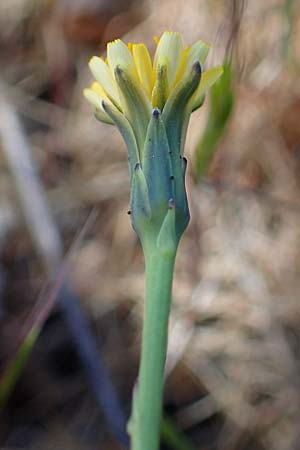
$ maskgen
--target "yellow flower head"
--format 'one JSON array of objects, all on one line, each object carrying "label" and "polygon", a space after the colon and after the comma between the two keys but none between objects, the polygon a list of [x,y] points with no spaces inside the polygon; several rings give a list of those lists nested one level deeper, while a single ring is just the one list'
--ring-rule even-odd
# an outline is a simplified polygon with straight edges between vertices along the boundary
[{"label": "yellow flower head", "polygon": [[[107,44],[107,56],[105,60],[97,56],[92,57],[89,63],[90,69],[96,81],[89,88],[84,90],[84,95],[92,104],[96,110],[98,118],[104,122],[113,123],[111,116],[107,114],[105,106],[114,107],[125,115],[129,122],[133,120],[129,97],[131,95],[131,102],[134,102],[134,96],[144,111],[149,112],[156,107],[162,111],[168,99],[180,84],[189,77],[193,67],[198,65],[202,72],[201,80],[198,85],[189,101],[190,112],[199,107],[203,100],[205,92],[219,77],[222,73],[222,67],[216,67],[203,73],[203,67],[209,51],[210,45],[202,41],[197,41],[190,47],[184,47],[181,35],[177,32],[168,31],[163,33],[160,39],[156,39],[157,45],[156,51],[152,62],[147,48],[144,43],[126,45],[122,40],[118,39]],[[124,88],[125,83],[127,87],[125,95]]]},{"label": "yellow flower head", "polygon": [[157,41],[157,48],[152,61],[145,44],[125,44],[119,39],[107,44],[107,59],[94,56],[88,63],[95,80],[90,88],[84,90],[84,95],[93,105],[96,117],[103,122],[115,124],[120,131],[127,146],[131,187],[131,219],[134,227],[144,244],[150,235],[157,238],[156,244],[162,253],[167,254],[177,246],[180,238],[189,221],[189,213],[185,185],[186,161],[183,155],[185,136],[191,113],[203,103],[205,91],[222,75],[223,67],[215,67],[203,73],[203,68],[210,46],[202,41],[198,41],[190,47],[184,47],[181,35],[176,32],[165,32]]}]

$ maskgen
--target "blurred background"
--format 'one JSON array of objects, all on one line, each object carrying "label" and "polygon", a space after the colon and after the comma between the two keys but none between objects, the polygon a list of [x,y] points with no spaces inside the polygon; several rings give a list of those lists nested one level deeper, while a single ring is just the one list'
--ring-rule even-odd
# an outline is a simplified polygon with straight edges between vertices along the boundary
[{"label": "blurred background", "polygon": [[121,36],[125,41],[144,42],[154,51],[154,37],[167,29],[180,31],[187,45],[200,38],[213,44],[206,66],[226,64],[225,75],[207,97],[204,106],[191,117],[186,149],[189,161],[188,190],[192,220],[180,246],[176,268],[162,427],[162,450],[300,450],[300,182],[300,6],[296,0],[152,0],[1,0],[0,5],[0,354],[0,447],[9,450],[95,449],[120,450],[129,446],[124,427],[131,409],[131,396],[138,369],[143,301],[143,257],[128,216],[129,188],[125,146],[116,128],[97,122],[81,91],[93,81],[86,64],[91,56],[104,53],[106,42]]}]

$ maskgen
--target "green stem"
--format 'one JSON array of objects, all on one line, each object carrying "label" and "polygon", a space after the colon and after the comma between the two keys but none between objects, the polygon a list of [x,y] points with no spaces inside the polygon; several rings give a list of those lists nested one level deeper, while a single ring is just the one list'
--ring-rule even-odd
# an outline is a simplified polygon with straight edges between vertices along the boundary
[{"label": "green stem", "polygon": [[164,376],[168,334],[168,324],[170,309],[173,274],[176,251],[164,256],[155,245],[144,248],[146,269],[146,299],[144,313],[144,319],[141,358],[137,390],[134,396],[133,415],[131,425],[132,450],[157,450],[159,446]]}]

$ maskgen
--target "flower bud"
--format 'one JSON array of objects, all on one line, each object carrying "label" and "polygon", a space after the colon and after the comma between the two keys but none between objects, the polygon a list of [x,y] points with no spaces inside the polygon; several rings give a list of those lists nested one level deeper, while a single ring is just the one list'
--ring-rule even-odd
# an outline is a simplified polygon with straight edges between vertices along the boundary
[{"label": "flower bud", "polygon": [[189,213],[185,185],[186,160],[183,156],[185,137],[191,112],[203,104],[206,90],[221,76],[223,69],[219,66],[203,72],[204,65],[210,46],[202,41],[198,41],[191,46],[184,49],[181,34],[174,32],[165,32],[157,42],[157,47],[152,64],[147,47],[143,44],[125,44],[119,39],[108,44],[106,61],[98,57],[93,57],[89,64],[91,70],[96,80],[89,89],[84,89],[84,95],[93,106],[96,117],[104,122],[116,124],[122,135],[128,150],[128,154],[131,188],[131,216],[133,226],[143,243],[150,240],[164,253],[173,252],[176,248],[181,236],[189,221]]}]

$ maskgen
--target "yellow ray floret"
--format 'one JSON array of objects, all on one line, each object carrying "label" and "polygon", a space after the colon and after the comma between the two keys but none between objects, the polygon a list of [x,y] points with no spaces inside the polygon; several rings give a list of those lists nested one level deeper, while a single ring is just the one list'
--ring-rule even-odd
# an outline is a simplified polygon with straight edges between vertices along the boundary
[{"label": "yellow ray floret", "polygon": [[170,87],[173,85],[179,67],[180,59],[181,55],[183,51],[183,43],[182,38],[180,34],[176,32],[165,32],[160,39],[158,43],[154,58],[153,67],[155,73],[158,65],[161,58],[166,58],[168,64],[167,68],[168,76],[168,83]]},{"label": "yellow ray floret", "polygon": [[120,71],[124,71],[132,81],[131,86],[139,85],[138,94],[130,90],[126,93],[133,98],[137,94],[143,104],[149,103],[149,108],[158,106],[161,110],[176,86],[189,75],[195,62],[201,65],[202,73],[202,79],[196,92],[189,103],[192,112],[207,88],[211,86],[222,73],[222,68],[218,67],[203,73],[203,68],[209,51],[210,45],[202,41],[198,41],[191,46],[184,48],[181,35],[176,32],[166,31],[159,39],[155,38],[157,46],[152,63],[147,47],[143,43],[137,44],[130,43],[127,45],[119,39],[109,43],[107,47],[107,60],[94,56],[89,63],[90,70],[97,82],[84,91],[84,95],[96,109],[100,109],[102,100],[112,103],[120,112],[126,113],[126,107],[122,90],[120,86]]},{"label": "yellow ray floret", "polygon": [[141,83],[148,97],[150,98],[153,87],[154,79],[151,59],[147,47],[142,43],[140,44],[132,44],[132,50],[133,56],[137,71],[140,83]]}]

